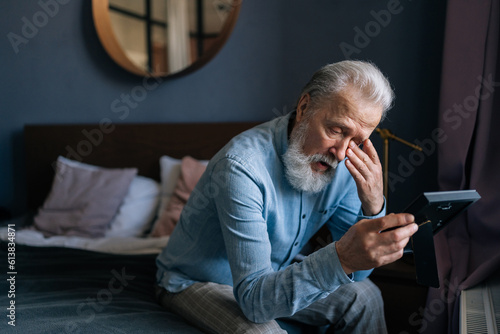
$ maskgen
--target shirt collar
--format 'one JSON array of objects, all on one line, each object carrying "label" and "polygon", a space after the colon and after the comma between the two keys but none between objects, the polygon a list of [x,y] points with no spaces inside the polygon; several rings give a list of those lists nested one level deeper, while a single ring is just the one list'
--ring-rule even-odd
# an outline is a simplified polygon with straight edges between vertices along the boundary
[{"label": "shirt collar", "polygon": [[282,157],[288,148],[288,140],[289,142],[288,133],[289,126],[293,126],[293,118],[294,120],[297,112],[293,111],[288,114],[284,116],[280,117],[277,123],[274,136],[275,136],[275,142],[277,153],[281,161],[283,162]]}]

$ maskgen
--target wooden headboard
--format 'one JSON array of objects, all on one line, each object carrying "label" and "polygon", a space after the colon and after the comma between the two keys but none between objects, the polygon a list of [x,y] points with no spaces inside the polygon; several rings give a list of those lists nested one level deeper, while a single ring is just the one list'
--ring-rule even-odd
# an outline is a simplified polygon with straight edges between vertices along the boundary
[{"label": "wooden headboard", "polygon": [[163,155],[168,155],[175,158],[181,158],[186,155],[199,159],[209,159],[233,137],[241,132],[258,124],[254,122],[248,123],[192,123],[170,124],[91,124],[69,125],[26,125],[24,129],[26,160],[27,205],[29,210],[35,211],[43,202],[50,190],[54,173],[55,161],[59,155],[86,163],[111,168],[135,167],[139,169],[139,174],[160,181],[159,158]]}]

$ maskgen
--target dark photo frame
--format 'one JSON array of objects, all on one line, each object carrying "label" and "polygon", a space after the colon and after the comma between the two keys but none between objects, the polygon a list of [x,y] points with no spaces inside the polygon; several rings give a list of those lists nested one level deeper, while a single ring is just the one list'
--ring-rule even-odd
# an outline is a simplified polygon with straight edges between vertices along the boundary
[{"label": "dark photo frame", "polygon": [[476,190],[461,190],[458,191],[425,192],[415,199],[403,212],[413,214],[415,217],[415,222],[421,226],[429,222],[432,226],[432,230],[434,235],[440,231],[457,216],[464,211],[471,205],[481,198]]},{"label": "dark photo frame", "polygon": [[403,212],[413,214],[415,218],[415,222],[419,225],[418,231],[411,237],[411,241],[407,247],[413,253],[415,264],[417,282],[423,285],[437,288],[440,286],[434,244],[434,235],[440,231],[460,214],[481,198],[476,190],[460,190],[457,191],[425,192],[418,196]]}]

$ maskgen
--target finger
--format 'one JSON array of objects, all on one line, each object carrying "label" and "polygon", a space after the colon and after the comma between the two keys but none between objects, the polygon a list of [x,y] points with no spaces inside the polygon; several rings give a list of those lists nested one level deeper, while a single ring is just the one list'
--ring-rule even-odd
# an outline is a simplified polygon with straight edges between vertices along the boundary
[{"label": "finger", "polygon": [[[354,142],[350,142],[349,147],[354,155],[360,159],[365,165],[369,167],[370,170],[373,170],[374,166],[381,166],[378,154],[372,142],[368,138],[358,147]],[[363,148],[359,148],[362,144]]]},{"label": "finger", "polygon": [[[368,157],[365,153],[362,153],[362,155],[357,155],[354,151],[353,149],[349,148],[347,150],[347,156],[355,168],[361,173],[363,173],[363,175],[367,175],[367,173],[370,169],[368,165],[370,161]],[[361,151],[358,147],[358,154],[363,151]]]},{"label": "finger", "polygon": [[380,232],[388,232],[401,227],[414,223],[414,216],[411,214],[406,213],[394,214],[392,213],[382,218],[381,219],[381,228]]},{"label": "finger", "polygon": [[363,225],[365,233],[374,232],[378,233],[392,227],[396,227],[395,228],[409,224],[413,222],[413,215],[409,214],[398,214],[390,213],[390,214],[380,218],[370,219],[363,219],[359,221],[356,225]]},{"label": "finger", "polygon": [[351,141],[349,144],[349,148],[348,151],[350,149],[352,154],[357,157],[366,164],[370,162],[372,162],[368,154],[364,151],[365,149],[366,148],[361,149],[355,142]]},{"label": "finger", "polygon": [[418,226],[414,223],[410,223],[409,225],[402,227],[396,229],[388,232],[383,233],[379,233],[379,237],[381,238],[381,243],[388,246],[394,251],[404,247],[408,242],[410,237],[418,230]]},{"label": "finger", "polygon": [[399,250],[399,251],[391,253],[381,257],[377,266],[380,266],[388,264],[398,260],[398,259],[402,258],[403,254],[404,254],[403,250]]},{"label": "finger", "polygon": [[361,148],[351,141],[349,145],[348,151],[347,153],[351,152],[351,155],[356,157],[371,169],[378,165],[381,166],[376,149],[368,138],[363,144],[362,142],[363,148]]},{"label": "finger", "polygon": [[[367,199],[369,205],[369,199],[372,198],[372,191],[374,183],[372,173],[366,165],[360,163],[358,158],[353,157],[345,160],[345,165],[355,182],[356,186],[358,190],[358,195],[363,205],[364,213],[372,210],[366,207]],[[355,162],[358,164],[357,166],[353,163]]]},{"label": "finger", "polygon": [[387,250],[387,254],[390,254],[404,250],[405,247],[409,241],[409,237],[405,238],[403,238],[403,239],[396,242],[391,243],[388,247]]},{"label": "finger", "polygon": [[[360,182],[365,182],[366,180],[366,178],[360,171],[353,163],[351,159],[347,159],[345,164],[348,170],[358,186],[362,183]],[[362,167],[361,170],[363,169]]]},{"label": "finger", "polygon": [[373,144],[370,139],[366,139],[363,143],[363,152],[369,156],[371,160],[374,164],[380,164],[380,162],[378,154]]}]

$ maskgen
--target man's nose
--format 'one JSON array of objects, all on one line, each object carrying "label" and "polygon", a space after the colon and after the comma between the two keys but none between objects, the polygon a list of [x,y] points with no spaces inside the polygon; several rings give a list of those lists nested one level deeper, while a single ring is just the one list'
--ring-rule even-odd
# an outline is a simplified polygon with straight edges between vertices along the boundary
[{"label": "man's nose", "polygon": [[345,139],[338,142],[330,148],[330,152],[336,157],[339,162],[345,159],[346,155],[346,151],[347,149],[349,144],[349,140]]}]

